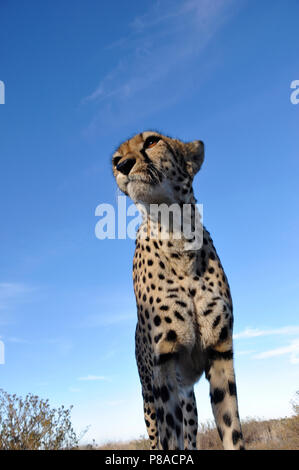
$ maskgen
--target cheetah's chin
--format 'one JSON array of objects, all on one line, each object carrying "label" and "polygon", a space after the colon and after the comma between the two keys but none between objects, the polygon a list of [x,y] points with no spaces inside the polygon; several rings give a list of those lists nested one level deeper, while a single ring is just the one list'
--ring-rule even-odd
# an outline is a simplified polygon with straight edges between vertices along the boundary
[{"label": "cheetah's chin", "polygon": [[132,200],[136,203],[153,204],[161,204],[163,203],[170,204],[174,202],[174,198],[173,193],[165,182],[163,184],[159,183],[153,184],[147,181],[142,180],[138,178],[138,181],[129,181],[127,187],[127,191]]}]

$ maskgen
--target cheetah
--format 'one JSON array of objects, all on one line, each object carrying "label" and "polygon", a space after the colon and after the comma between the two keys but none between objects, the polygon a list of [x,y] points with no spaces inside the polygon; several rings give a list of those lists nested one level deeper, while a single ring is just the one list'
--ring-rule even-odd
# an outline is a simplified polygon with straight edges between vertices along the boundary
[{"label": "cheetah", "polygon": [[[160,218],[151,218],[150,206],[162,204],[190,207],[190,223],[194,228],[195,216],[198,212],[192,185],[194,176],[200,169],[204,159],[204,143],[199,140],[187,143],[161,134],[155,131],[147,131],[138,134],[121,144],[113,155],[112,160],[113,173],[120,190],[131,198],[137,206],[143,208],[143,219],[137,231],[133,268],[133,280],[138,316],[135,338],[137,365],[141,383],[144,408],[144,418],[152,449],[174,450],[196,449],[198,420],[194,386],[204,372],[209,384],[212,409],[219,435],[224,449],[233,450],[245,449],[238,411],[236,383],[233,362],[232,332],[233,328],[233,307],[228,281],[208,231],[201,225],[201,244],[194,245],[195,236],[189,238],[183,230],[178,238],[171,223],[165,228]],[[158,236],[166,230],[168,237]]]}]

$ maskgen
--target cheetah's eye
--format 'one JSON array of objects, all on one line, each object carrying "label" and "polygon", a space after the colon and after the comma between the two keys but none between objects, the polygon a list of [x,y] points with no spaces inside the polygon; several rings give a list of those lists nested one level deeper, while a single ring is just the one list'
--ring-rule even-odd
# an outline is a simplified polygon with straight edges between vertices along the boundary
[{"label": "cheetah's eye", "polygon": [[112,160],[113,165],[116,166],[117,166],[118,162],[120,161],[122,157],[120,156],[115,156]]},{"label": "cheetah's eye", "polygon": [[147,137],[144,143],[143,149],[147,149],[152,148],[162,139],[158,136],[154,136],[156,135]]}]

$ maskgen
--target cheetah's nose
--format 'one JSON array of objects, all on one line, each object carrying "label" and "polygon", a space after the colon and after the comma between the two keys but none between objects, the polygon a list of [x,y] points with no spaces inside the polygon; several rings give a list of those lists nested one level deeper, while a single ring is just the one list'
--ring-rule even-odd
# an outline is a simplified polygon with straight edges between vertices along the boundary
[{"label": "cheetah's nose", "polygon": [[135,164],[136,163],[136,159],[134,158],[128,158],[124,160],[117,165],[117,170],[124,174],[124,175],[128,175]]}]

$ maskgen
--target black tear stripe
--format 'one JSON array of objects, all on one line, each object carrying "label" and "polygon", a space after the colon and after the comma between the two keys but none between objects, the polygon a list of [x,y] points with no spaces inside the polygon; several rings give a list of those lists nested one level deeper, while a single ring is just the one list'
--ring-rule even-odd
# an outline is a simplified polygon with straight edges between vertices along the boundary
[{"label": "black tear stripe", "polygon": [[147,154],[146,151],[145,147],[143,147],[140,151],[140,152],[144,158],[145,162],[148,166],[148,171],[152,180],[153,183],[162,182],[163,176],[161,172],[156,167],[152,161]]},{"label": "black tear stripe", "polygon": [[146,163],[151,164],[152,162],[148,156],[144,148],[143,147],[140,151],[140,152],[144,158]]}]

